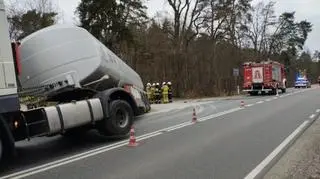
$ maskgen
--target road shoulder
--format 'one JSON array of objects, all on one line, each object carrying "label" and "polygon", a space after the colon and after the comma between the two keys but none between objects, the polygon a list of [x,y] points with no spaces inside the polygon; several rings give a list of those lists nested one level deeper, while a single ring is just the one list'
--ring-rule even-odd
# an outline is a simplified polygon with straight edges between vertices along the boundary
[{"label": "road shoulder", "polygon": [[305,178],[307,179],[320,178],[320,118],[318,118],[296,141],[281,158],[271,169],[264,177],[266,179],[280,179],[285,178],[292,179],[296,178],[298,179]]}]

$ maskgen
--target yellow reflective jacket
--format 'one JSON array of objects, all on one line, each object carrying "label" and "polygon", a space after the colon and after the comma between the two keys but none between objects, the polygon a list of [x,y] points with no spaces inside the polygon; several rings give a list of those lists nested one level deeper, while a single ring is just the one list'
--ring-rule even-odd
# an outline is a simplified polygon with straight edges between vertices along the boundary
[{"label": "yellow reflective jacket", "polygon": [[164,94],[168,94],[169,90],[169,87],[166,85],[165,84],[162,88],[162,93]]}]

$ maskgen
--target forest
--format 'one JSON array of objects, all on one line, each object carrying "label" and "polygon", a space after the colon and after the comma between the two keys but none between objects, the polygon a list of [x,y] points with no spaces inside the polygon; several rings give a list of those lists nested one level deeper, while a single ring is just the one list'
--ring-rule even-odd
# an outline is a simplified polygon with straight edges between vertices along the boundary
[{"label": "forest", "polygon": [[[174,96],[179,97],[198,97],[231,95],[236,92],[236,85],[242,85],[242,78],[241,67],[243,62],[250,61],[274,60],[285,64],[288,84],[293,85],[295,74],[299,69],[306,69],[309,78],[315,83],[320,73],[320,64],[317,60],[320,56],[319,51],[311,52],[305,49],[305,43],[312,29],[312,25],[308,20],[296,21],[295,12],[282,12],[279,16],[275,12],[276,3],[272,1],[268,2],[264,1],[254,3],[250,0],[165,0],[169,7],[167,15],[148,16],[146,2],[142,0],[81,0],[74,13],[78,19],[76,25],[86,29],[115,53],[130,66],[139,73],[145,83],[154,82],[172,81]],[[9,3],[7,8],[11,40],[20,40],[30,34],[42,28],[58,23],[60,18],[59,7],[50,0],[30,0],[27,4],[19,5],[13,2]],[[240,69],[240,76],[234,78],[233,73],[234,68]]]}]

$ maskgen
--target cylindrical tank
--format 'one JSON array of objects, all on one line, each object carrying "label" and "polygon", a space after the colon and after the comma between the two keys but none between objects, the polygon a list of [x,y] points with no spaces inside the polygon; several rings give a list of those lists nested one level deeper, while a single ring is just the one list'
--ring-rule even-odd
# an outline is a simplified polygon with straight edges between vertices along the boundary
[{"label": "cylindrical tank", "polygon": [[86,30],[80,27],[65,25],[54,25],[36,32],[28,36],[21,41],[21,57],[22,73],[19,77],[23,88],[35,87],[54,83],[60,81],[72,81],[77,87],[81,87],[91,83],[97,81],[103,77],[105,77],[103,81],[89,87],[101,90],[107,89],[113,87],[120,87],[127,84],[132,85],[142,90],[144,87],[141,79],[139,75]]}]

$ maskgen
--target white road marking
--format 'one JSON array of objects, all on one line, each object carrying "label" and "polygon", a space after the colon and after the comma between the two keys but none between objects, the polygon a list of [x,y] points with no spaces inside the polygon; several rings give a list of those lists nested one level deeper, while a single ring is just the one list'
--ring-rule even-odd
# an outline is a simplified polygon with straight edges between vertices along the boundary
[{"label": "white road marking", "polygon": [[[39,173],[67,164],[92,156],[105,152],[128,145],[129,139],[126,139],[116,143],[90,150],[89,151],[78,154],[68,157],[55,161],[42,165],[25,170],[11,174],[6,176],[0,177],[0,179],[4,179],[11,178],[18,179],[33,175]],[[136,137],[137,141],[141,141],[146,139],[160,135],[163,132],[156,131],[151,133],[150,133]]]},{"label": "white road marking", "polygon": [[320,109],[318,109],[317,108],[316,113],[319,113],[320,111]]},{"label": "white road marking", "polygon": [[[81,153],[68,157],[45,164],[14,173],[1,177],[0,178],[1,179],[13,178],[18,179],[33,175],[64,165],[83,159],[109,151],[115,149],[128,145],[129,138],[115,143],[94,149]],[[306,121],[302,124],[289,136],[263,161],[251,172],[247,175],[246,179],[252,179],[249,177],[256,176],[264,168],[266,164],[268,164],[275,155],[281,151],[280,149],[284,147],[298,132],[302,130],[302,128],[310,121]],[[149,133],[142,135],[137,137],[137,141],[142,141],[162,134],[165,132],[167,132],[182,128],[194,124],[189,121],[183,123],[162,129]],[[242,108],[239,107],[211,115],[200,118],[198,121],[201,122],[212,119],[231,113],[241,110]],[[181,109],[186,108],[191,106],[186,106],[179,108]],[[252,106],[255,104],[248,104],[248,106]],[[199,111],[203,111],[202,110],[200,105]],[[277,97],[272,98],[277,100]],[[263,103],[263,101],[262,101],[258,103]],[[287,95],[292,95],[291,93]]]},{"label": "white road marking", "polygon": [[[0,179],[4,179],[13,178],[18,179],[33,175],[64,165],[86,158],[115,149],[125,146],[128,144],[129,139],[126,139],[112,144],[94,149],[81,153],[68,157],[45,164],[21,171],[1,177],[0,178]],[[146,134],[137,137],[137,141],[140,141],[160,135],[164,133],[164,131],[168,132],[171,131],[185,127],[193,124],[190,118],[190,121],[162,129]],[[213,119],[220,116],[241,110],[241,108],[235,108],[226,111],[211,115],[198,119],[199,123],[206,120]]]},{"label": "white road marking", "polygon": [[167,130],[165,131],[170,132],[181,128],[194,124],[192,122],[188,122],[187,124],[181,125]]},{"label": "white road marking", "polygon": [[244,106],[249,107],[254,106],[254,104],[253,104],[248,104]]},{"label": "white road marking", "polygon": [[311,119],[313,119],[315,116],[315,114],[313,114],[308,117]]},{"label": "white road marking", "polygon": [[240,110],[244,108],[237,107],[239,108],[236,108],[232,109],[222,112],[211,115],[198,119],[199,122],[202,122],[207,120],[216,118],[222,116],[226,114],[232,113]]},{"label": "white road marking", "polygon": [[[153,134],[142,137],[141,136],[135,140],[140,141],[150,138],[163,134],[162,132],[156,132],[158,133],[153,133]],[[126,143],[125,145],[127,145]]]},{"label": "white road marking", "polygon": [[268,101],[272,101],[272,98],[269,98],[264,101],[270,102]]},{"label": "white road marking", "polygon": [[277,97],[273,97],[273,99],[279,99]]},{"label": "white road marking", "polygon": [[191,122],[189,121],[187,122],[186,122],[176,125],[160,130],[163,132],[168,132],[173,130],[174,129],[180,128],[181,126],[185,126],[189,124]]},{"label": "white road marking", "polygon": [[277,147],[255,168],[243,179],[255,179],[270,162],[286,147],[304,128],[309,122],[308,120],[306,121],[305,121],[297,128]]},{"label": "white road marking", "polygon": [[258,104],[264,103],[264,101],[257,101],[259,102],[255,102]]},{"label": "white road marking", "polygon": [[[17,179],[24,178],[28,176],[29,176],[46,171],[51,169],[54,168],[67,164],[92,156],[109,151],[115,149],[122,147],[127,145],[128,143],[126,140],[124,144],[122,141],[122,143],[115,145],[113,145],[102,150],[95,151],[85,155],[80,156],[76,158],[70,158],[69,160],[65,160],[59,163],[51,165],[37,169],[33,169],[32,171],[28,172],[23,172],[23,174],[19,175],[17,175],[17,172],[15,175],[2,177],[0,178],[12,178]],[[148,136],[141,137],[138,139],[137,140],[138,142],[149,138],[157,136],[163,133],[159,132],[151,135],[146,135]],[[39,167],[34,167],[37,168]],[[45,165],[47,165],[46,163]]]}]

